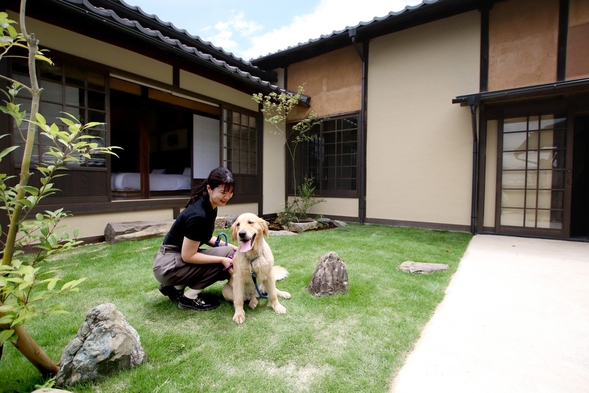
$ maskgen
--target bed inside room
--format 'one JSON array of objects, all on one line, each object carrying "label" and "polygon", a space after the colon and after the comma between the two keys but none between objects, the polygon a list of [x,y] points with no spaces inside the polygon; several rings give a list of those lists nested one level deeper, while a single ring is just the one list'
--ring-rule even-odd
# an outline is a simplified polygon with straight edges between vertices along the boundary
[{"label": "bed inside room", "polygon": [[[159,168],[153,169],[149,175],[149,186],[150,194],[154,194],[158,193],[163,195],[168,194],[174,194],[180,192],[189,192],[191,189],[191,172],[189,167],[185,167],[182,174],[171,173],[167,173],[165,168]],[[111,191],[113,195],[126,196],[130,196],[137,194],[141,191],[141,177],[140,173],[130,172],[119,172],[111,174]]]},{"label": "bed inside room", "polygon": [[[219,108],[173,97],[175,102],[167,102],[171,97],[158,95],[155,99],[144,100],[137,85],[114,78],[111,84],[111,145],[121,147],[117,152],[118,157],[110,157],[111,199],[126,199],[172,197],[182,197],[189,196],[194,185],[199,184],[220,161]],[[201,110],[208,111],[212,113],[202,113]]]}]

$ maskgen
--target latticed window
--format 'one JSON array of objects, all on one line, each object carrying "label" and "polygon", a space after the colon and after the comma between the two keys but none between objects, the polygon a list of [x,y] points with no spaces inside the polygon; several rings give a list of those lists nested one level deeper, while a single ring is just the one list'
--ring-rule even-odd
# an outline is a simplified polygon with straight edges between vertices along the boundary
[{"label": "latticed window", "polygon": [[[101,73],[87,70],[68,61],[56,62],[53,66],[43,62],[38,62],[38,81],[42,90],[39,112],[44,116],[48,123],[56,123],[61,126],[63,124],[56,118],[67,117],[64,113],[68,113],[76,118],[83,124],[90,122],[106,123],[106,76]],[[27,63],[25,59],[15,58],[12,63],[12,77],[25,85],[30,85]],[[49,141],[42,137],[37,137],[33,152],[32,163],[37,163],[52,158],[44,155],[50,148],[45,144]],[[81,164],[68,163],[68,166],[97,167],[106,167],[106,160],[104,154],[98,154],[89,159],[82,158]],[[96,136],[95,140],[88,141],[95,142],[104,147],[106,139],[106,126],[103,124],[88,130],[88,134]],[[24,147],[27,123],[23,122],[18,130],[14,125],[13,134],[13,144]],[[21,104],[21,110],[28,110],[31,106],[31,95],[23,89],[19,93],[15,103]],[[21,162],[24,149],[20,148],[15,151],[15,158],[18,166]]]},{"label": "latticed window", "polygon": [[[308,141],[299,143],[297,147],[295,168],[298,187],[307,179],[312,179],[316,196],[357,197],[358,129],[358,115],[343,117],[324,120],[311,130]],[[289,188],[290,193],[294,192],[292,183]]]},{"label": "latticed window", "polygon": [[254,116],[242,113],[232,110],[224,109],[223,114],[223,163],[233,174],[250,175],[257,175],[257,120]]}]

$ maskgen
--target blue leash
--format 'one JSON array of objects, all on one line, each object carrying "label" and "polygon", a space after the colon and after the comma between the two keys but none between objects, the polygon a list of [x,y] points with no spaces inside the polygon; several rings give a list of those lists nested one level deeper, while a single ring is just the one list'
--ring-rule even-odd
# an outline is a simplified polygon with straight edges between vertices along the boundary
[{"label": "blue leash", "polygon": [[[268,299],[268,296],[262,294],[258,286],[256,279],[256,274],[253,268],[251,261],[250,262],[252,273],[252,279],[254,283],[257,292],[260,298]],[[221,238],[223,237],[226,244],[227,246],[228,244],[228,237],[226,233],[222,232],[217,236],[217,239],[215,243],[214,242],[214,247],[219,247],[220,245]]]},{"label": "blue leash", "polygon": [[219,247],[220,245],[221,238],[224,237],[224,239],[227,246],[228,244],[228,237],[226,233],[222,232],[217,236],[217,239],[215,243],[214,242],[214,247]]},{"label": "blue leash", "polygon": [[[256,281],[256,274],[254,270],[252,265],[252,279],[254,283],[256,290],[260,298],[268,299],[268,297],[267,295],[263,295],[259,289],[258,285]],[[251,262],[250,263],[251,265]]]}]

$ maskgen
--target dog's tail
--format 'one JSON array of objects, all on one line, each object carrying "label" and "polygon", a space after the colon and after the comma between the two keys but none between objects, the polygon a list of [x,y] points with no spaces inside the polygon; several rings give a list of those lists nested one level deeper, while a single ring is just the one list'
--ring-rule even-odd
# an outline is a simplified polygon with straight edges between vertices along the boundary
[{"label": "dog's tail", "polygon": [[288,271],[284,268],[280,266],[273,266],[272,271],[274,276],[276,280],[281,280],[285,278],[289,275]]}]

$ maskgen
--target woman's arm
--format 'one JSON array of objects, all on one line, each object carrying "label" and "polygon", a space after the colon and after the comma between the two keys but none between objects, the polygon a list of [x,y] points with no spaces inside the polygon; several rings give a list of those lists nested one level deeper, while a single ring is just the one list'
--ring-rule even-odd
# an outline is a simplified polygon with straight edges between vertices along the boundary
[{"label": "woman's arm", "polygon": [[230,266],[232,262],[230,258],[199,253],[198,249],[200,245],[200,242],[189,239],[185,237],[184,238],[181,251],[181,257],[183,261],[187,263],[198,264],[208,264],[219,263],[226,267]]},{"label": "woman's arm", "polygon": [[[228,243],[221,239],[219,245],[222,246],[228,246],[232,248],[235,253],[237,251],[237,247],[235,245]],[[214,244],[217,242],[218,238],[219,237],[213,236],[212,236],[210,240],[206,244],[214,248]]]}]

